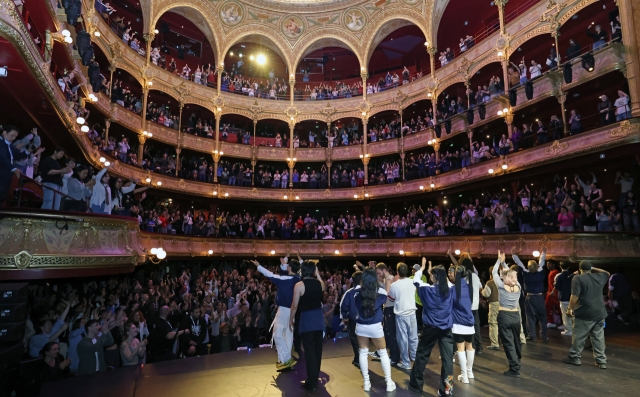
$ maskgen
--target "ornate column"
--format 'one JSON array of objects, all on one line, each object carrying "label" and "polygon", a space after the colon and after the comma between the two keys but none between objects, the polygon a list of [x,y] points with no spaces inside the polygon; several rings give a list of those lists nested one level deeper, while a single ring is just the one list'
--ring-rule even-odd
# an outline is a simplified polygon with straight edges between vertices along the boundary
[{"label": "ornate column", "polygon": [[176,177],[178,177],[181,166],[180,160],[181,146],[177,146],[176,149]]},{"label": "ornate column", "polygon": [[222,74],[224,70],[224,61],[220,61],[216,68],[217,78],[217,85],[216,90],[217,88],[217,94],[220,95],[221,89],[221,80]]},{"label": "ornate column", "polygon": [[253,148],[252,152],[254,157],[256,156],[257,146],[256,136],[257,126],[258,119],[254,116],[253,123]]},{"label": "ornate column", "polygon": [[640,116],[640,58],[638,55],[640,50],[638,39],[638,29],[636,19],[640,14],[640,5],[638,1],[630,0],[616,0],[619,9],[623,40],[625,50],[624,53],[626,67],[623,71],[624,75],[628,80],[631,112],[633,117]]},{"label": "ornate column", "polygon": [[290,174],[289,183],[289,187],[293,189],[293,171],[295,164],[297,160],[294,156],[294,146],[293,148],[294,140],[294,131],[296,122],[295,121],[295,117],[290,117],[289,124],[290,131],[289,146],[289,156],[287,159],[287,163],[289,167],[289,176]]},{"label": "ornate column", "polygon": [[220,143],[219,139],[220,131],[219,133],[220,127],[220,121],[222,114],[223,110],[221,106],[217,106],[214,111],[215,123],[215,141],[213,154],[212,154],[214,162],[214,182],[218,183],[218,164],[221,157],[223,153],[220,149]]},{"label": "ornate column", "polygon": [[139,164],[142,164],[142,162],[144,151],[144,145],[146,141],[146,137],[142,134],[138,134],[138,139],[139,143],[138,147],[138,151],[137,155]]},{"label": "ornate column", "polygon": [[110,81],[108,93],[109,94],[109,98],[111,98],[112,87],[113,83],[113,73],[115,72],[116,68],[115,66],[111,65],[110,65],[108,69],[110,72]]},{"label": "ornate column", "polygon": [[470,151],[469,155],[471,156],[472,147],[473,137],[473,129],[470,128],[467,133],[469,140],[469,145]]},{"label": "ornate column", "polygon": [[105,136],[104,138],[107,143],[108,141],[109,135],[109,131],[111,120],[109,119],[105,119]]},{"label": "ornate column", "polygon": [[155,33],[154,32],[144,33],[143,37],[146,42],[146,65],[148,66],[150,63],[150,56],[151,48],[153,41],[155,37]]},{"label": "ornate column", "polygon": [[563,126],[563,135],[568,137],[569,131],[567,123],[567,118],[565,109],[566,93],[562,91],[561,91],[557,98],[561,106],[561,111]]},{"label": "ornate column", "polygon": [[435,153],[436,157],[436,162],[439,162],[440,160],[440,155],[439,151],[440,147],[440,142],[438,141],[436,141],[433,146],[434,148]]},{"label": "ornate column", "polygon": [[513,130],[512,126],[514,115],[511,111],[509,108],[508,112],[500,114],[504,117],[508,130],[508,137],[511,138],[512,136]]},{"label": "ornate column", "polygon": [[252,168],[252,173],[251,186],[254,187],[255,185],[255,166],[257,163],[257,162],[254,157],[251,162]]},{"label": "ornate column", "polygon": [[331,170],[332,162],[330,159],[324,164],[326,164],[328,176],[327,179],[327,185],[330,189],[332,180],[331,175],[332,177]]},{"label": "ornate column", "polygon": [[364,172],[365,176],[364,181],[364,185],[368,185],[368,181],[369,177],[368,170],[369,157],[368,150],[368,134],[367,130],[368,118],[368,113],[365,111],[362,112],[363,134],[363,154],[360,156],[363,162]]},{"label": "ornate column", "polygon": [[214,174],[213,172],[214,182],[217,183],[218,181],[218,165],[221,158],[224,152],[216,150],[212,153],[212,157],[214,162]]},{"label": "ornate column", "polygon": [[365,67],[361,67],[361,74],[363,90],[363,99],[366,100],[367,96],[367,80],[368,74]]},{"label": "ornate column", "polygon": [[291,73],[289,77],[290,93],[290,102],[293,107],[294,100],[294,96],[295,80],[295,74]]},{"label": "ornate column", "polygon": [[430,57],[430,66],[431,74],[435,79],[435,56],[437,52],[437,48],[428,45],[427,48],[427,52],[429,53]]},{"label": "ornate column", "polygon": [[499,15],[500,29],[501,33],[504,33],[505,31],[504,9],[509,0],[494,0],[494,4],[498,7]]},{"label": "ornate column", "polygon": [[365,186],[368,185],[369,174],[368,173],[368,166],[370,159],[369,155],[367,154],[365,155],[363,155],[362,160],[364,168],[364,175],[365,173],[364,184]]},{"label": "ornate column", "polygon": [[400,124],[401,128],[400,147],[400,155],[402,166],[402,179],[404,182],[405,178],[405,161],[404,142],[403,121],[403,108],[399,106]]},{"label": "ornate column", "polygon": [[181,139],[182,116],[182,112],[184,107],[184,103],[181,101],[180,100],[179,107],[179,113],[178,132],[178,141],[182,140]]},{"label": "ornate column", "polygon": [[146,129],[146,120],[147,106],[149,89],[147,88],[148,84],[147,85],[145,81],[145,87],[143,87],[142,94],[142,99],[141,120],[141,127],[144,132]]}]

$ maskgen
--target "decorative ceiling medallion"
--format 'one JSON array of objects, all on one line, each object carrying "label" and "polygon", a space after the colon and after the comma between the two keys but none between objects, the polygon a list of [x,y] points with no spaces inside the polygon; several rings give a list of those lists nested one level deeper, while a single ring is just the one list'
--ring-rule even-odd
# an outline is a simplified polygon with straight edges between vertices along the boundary
[{"label": "decorative ceiling medallion", "polygon": [[295,39],[301,36],[305,29],[305,25],[303,21],[300,17],[293,15],[289,15],[282,19],[281,26],[281,31],[286,37],[291,39]]},{"label": "decorative ceiling medallion", "polygon": [[25,251],[21,251],[21,252],[14,256],[14,259],[16,267],[21,270],[28,268],[32,258],[32,255]]},{"label": "decorative ceiling medallion", "polygon": [[350,8],[345,11],[343,15],[343,22],[346,27],[351,31],[358,32],[362,30],[366,24],[367,20],[366,13],[362,9],[358,8]]},{"label": "decorative ceiling medallion", "polygon": [[244,18],[245,14],[243,7],[239,3],[235,1],[226,1],[220,8],[220,17],[223,22],[227,25],[232,26],[239,24]]}]

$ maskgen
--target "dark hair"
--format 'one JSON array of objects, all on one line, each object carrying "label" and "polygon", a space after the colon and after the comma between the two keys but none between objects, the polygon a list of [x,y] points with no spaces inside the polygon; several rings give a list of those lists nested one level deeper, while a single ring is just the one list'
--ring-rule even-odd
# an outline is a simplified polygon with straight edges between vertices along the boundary
[{"label": "dark hair", "polygon": [[85,331],[87,334],[89,329],[93,324],[98,323],[98,320],[92,319],[90,320],[88,320],[85,324]]},{"label": "dark hair", "polygon": [[86,166],[82,165],[77,165],[74,169],[72,177],[78,180],[80,180],[79,174],[84,171],[89,169]]},{"label": "dark hair", "polygon": [[398,263],[398,264],[396,269],[399,277],[403,278],[406,277],[409,271],[409,269],[407,265],[404,263],[402,262]]},{"label": "dark hair", "polygon": [[435,283],[438,288],[439,294],[444,297],[449,297],[449,290],[447,274],[447,270],[442,265],[438,265],[433,267],[431,273],[435,279]]},{"label": "dark hair", "polygon": [[363,273],[361,271],[357,271],[352,274],[353,286],[361,285]]},{"label": "dark hair", "polygon": [[40,327],[44,327],[45,326],[47,322],[51,322],[53,325],[53,321],[47,317],[40,319],[39,323]]},{"label": "dark hair", "polygon": [[57,153],[61,152],[65,153],[65,149],[59,147],[54,149],[54,154]]},{"label": "dark hair", "polygon": [[314,262],[308,261],[303,261],[301,267],[301,275],[303,279],[306,278],[313,278],[316,270],[316,266]]},{"label": "dark hair", "polygon": [[18,131],[16,132],[20,133],[20,129],[17,127],[13,125],[7,125],[2,127],[2,131],[7,133],[13,130]]},{"label": "dark hair", "polygon": [[54,345],[59,345],[59,343],[54,341],[50,341],[52,342],[47,342],[43,347],[39,353],[40,355],[44,356],[45,354],[45,353],[49,352]]},{"label": "dark hair", "polygon": [[375,304],[377,297],[378,284],[376,272],[374,269],[368,268],[362,273],[361,298],[361,302],[362,306],[363,316],[368,317],[373,316],[375,308]]},{"label": "dark hair", "polygon": [[300,262],[296,259],[291,259],[289,262],[289,266],[291,270],[293,273],[297,273],[300,271],[301,267],[301,266]]},{"label": "dark hair", "polygon": [[387,265],[382,262],[381,262],[377,264],[375,268],[377,270],[389,270],[387,266]]},{"label": "dark hair", "polygon": [[456,296],[459,300],[461,296],[461,286],[462,288],[461,282],[464,277],[467,282],[469,291],[469,295],[472,300],[473,298],[472,273],[468,269],[460,265],[455,268],[455,282]]},{"label": "dark hair", "polygon": [[570,266],[571,265],[567,262],[560,262],[560,268],[563,270],[568,270]]},{"label": "dark hair", "polygon": [[464,267],[467,271],[472,272],[474,271],[474,266],[472,260],[468,257],[465,256],[465,257],[460,260],[458,265]]}]

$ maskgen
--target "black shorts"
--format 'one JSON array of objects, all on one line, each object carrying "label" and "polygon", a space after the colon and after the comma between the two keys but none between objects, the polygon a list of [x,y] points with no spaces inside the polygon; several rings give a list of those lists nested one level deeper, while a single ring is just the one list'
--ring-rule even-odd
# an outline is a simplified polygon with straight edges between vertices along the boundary
[{"label": "black shorts", "polygon": [[474,334],[467,335],[455,334],[456,333],[453,334],[454,342],[457,344],[465,342],[470,343],[472,343],[474,335]]}]

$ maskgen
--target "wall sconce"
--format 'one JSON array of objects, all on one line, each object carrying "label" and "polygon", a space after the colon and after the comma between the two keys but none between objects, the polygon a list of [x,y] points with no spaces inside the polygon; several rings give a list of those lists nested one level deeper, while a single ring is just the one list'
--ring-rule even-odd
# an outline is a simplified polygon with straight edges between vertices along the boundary
[{"label": "wall sconce", "polygon": [[403,256],[405,254],[404,250],[400,249],[402,250],[399,250],[399,255]]},{"label": "wall sconce", "polygon": [[540,252],[536,250],[537,251],[533,251],[532,253],[533,257],[537,257],[536,258],[540,256]]},{"label": "wall sconce", "polygon": [[335,255],[339,255],[340,253],[340,252],[337,248],[334,252]]},{"label": "wall sconce", "polygon": [[167,255],[166,250],[165,252],[163,248],[151,248],[149,251],[150,255],[149,260],[154,264],[159,264],[162,260],[166,258]]},{"label": "wall sconce", "polygon": [[457,249],[454,251],[455,255],[460,255],[461,253],[462,252],[458,249]]},{"label": "wall sconce", "polygon": [[208,251],[208,255],[212,255],[214,251],[211,249],[209,250]]}]

